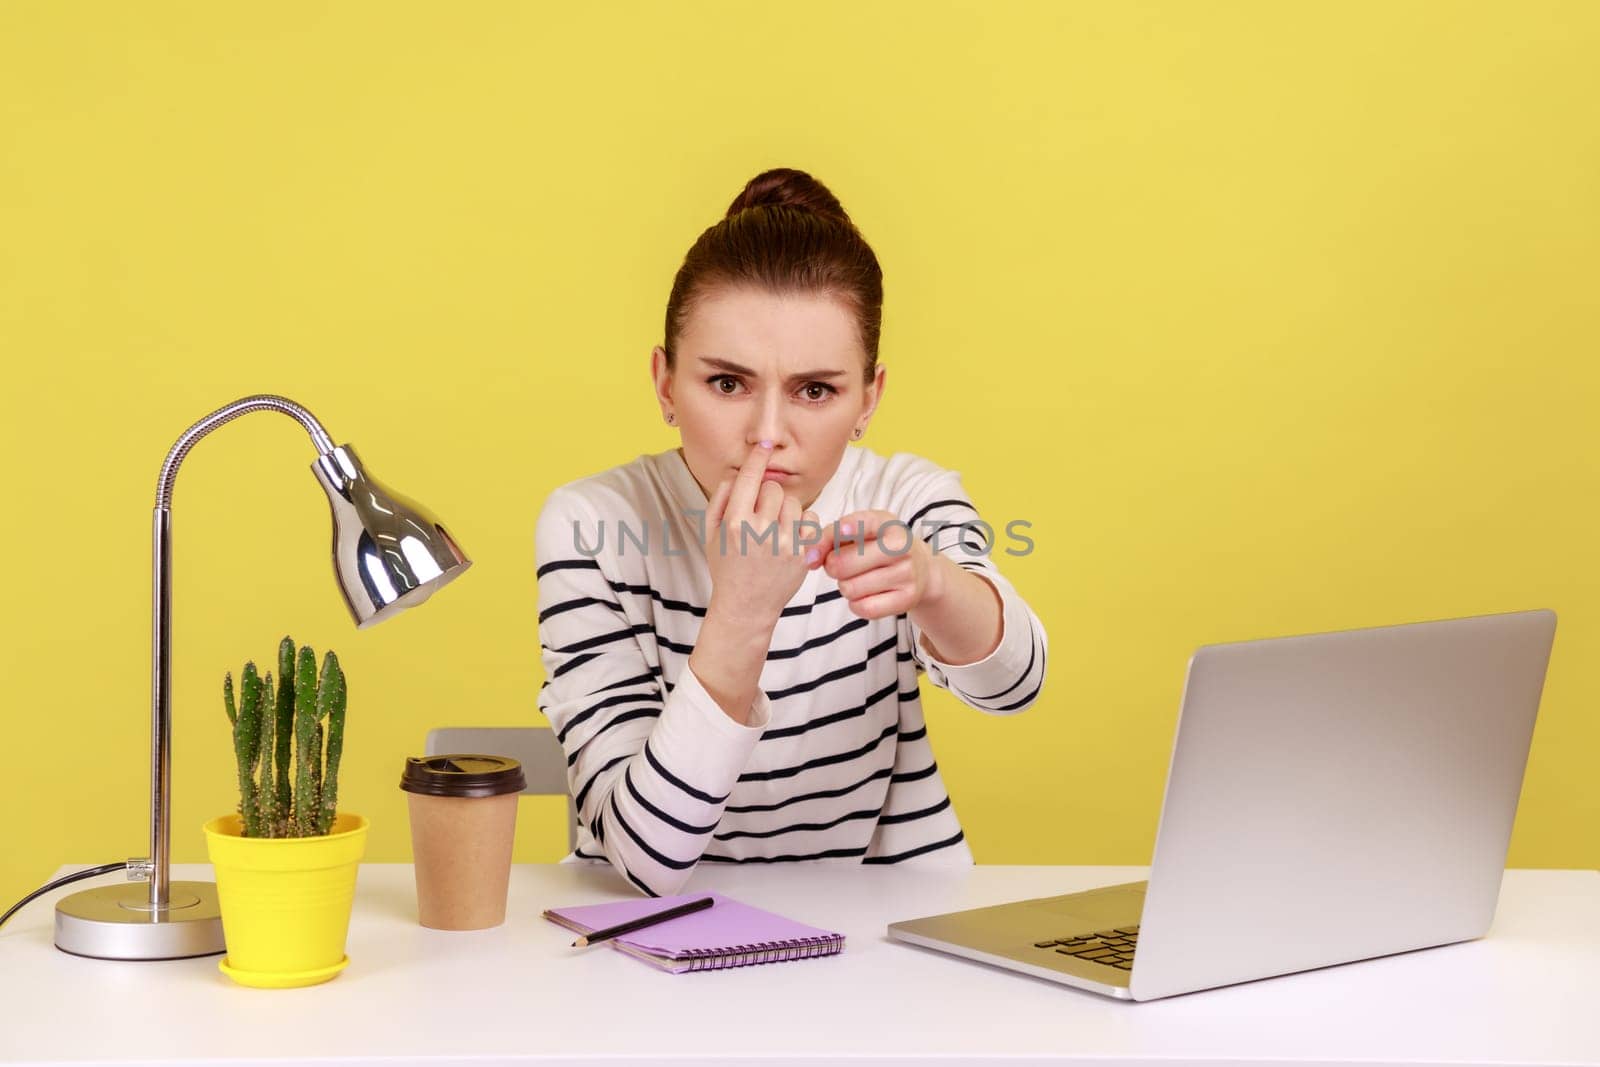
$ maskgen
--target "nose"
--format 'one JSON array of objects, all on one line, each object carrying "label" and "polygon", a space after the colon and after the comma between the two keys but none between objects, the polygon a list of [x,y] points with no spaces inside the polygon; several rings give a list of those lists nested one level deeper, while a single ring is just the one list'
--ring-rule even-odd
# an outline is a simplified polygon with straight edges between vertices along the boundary
[{"label": "nose", "polygon": [[763,440],[768,440],[774,443],[773,451],[776,456],[784,441],[783,408],[783,398],[775,393],[769,393],[760,404],[754,425],[750,429],[752,435],[748,443],[752,445]]}]

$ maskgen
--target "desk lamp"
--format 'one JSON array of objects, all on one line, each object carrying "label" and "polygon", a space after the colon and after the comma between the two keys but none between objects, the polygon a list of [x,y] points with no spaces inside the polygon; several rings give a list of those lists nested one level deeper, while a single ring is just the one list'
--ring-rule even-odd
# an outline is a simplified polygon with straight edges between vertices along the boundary
[{"label": "desk lamp", "polygon": [[226,951],[215,882],[169,881],[170,790],[171,503],[178,466],[198,440],[224,424],[252,411],[276,411],[294,418],[309,432],[318,454],[311,468],[333,507],[333,568],[357,629],[366,628],[422,601],[471,566],[455,540],[426,509],[387,488],[367,474],[351,445],[335,447],[321,424],[306,409],[278,395],[245,396],[205,417],[183,432],[161,468],[153,519],[152,774],[149,858],[128,860],[128,880],[148,878],[148,888],[124,883],[78,892],[57,902],[54,944],[65,952],[89,957],[125,960],[173,959],[218,954]]}]

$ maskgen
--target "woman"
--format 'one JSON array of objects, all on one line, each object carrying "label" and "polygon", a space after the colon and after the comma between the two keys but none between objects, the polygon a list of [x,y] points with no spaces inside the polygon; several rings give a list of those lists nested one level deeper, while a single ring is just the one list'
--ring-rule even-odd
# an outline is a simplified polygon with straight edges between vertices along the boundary
[{"label": "woman", "polygon": [[833,195],[804,172],[780,168],[758,175],[688,253],[669,297],[664,345],[653,348],[651,369],[665,421],[681,430],[683,445],[558,487],[546,499],[536,531],[539,628],[546,679],[538,701],[566,752],[581,831],[571,860],[607,860],[647,895],[677,894],[698,863],[815,860],[970,864],[973,859],[935,763],[920,706],[919,671],[975,709],[1001,715],[1036,702],[1046,669],[1046,634],[1036,615],[990,560],[991,539],[956,474],[910,452],[883,456],[856,445],[883,394],[886,370],[876,363],[883,287],[876,258]]}]

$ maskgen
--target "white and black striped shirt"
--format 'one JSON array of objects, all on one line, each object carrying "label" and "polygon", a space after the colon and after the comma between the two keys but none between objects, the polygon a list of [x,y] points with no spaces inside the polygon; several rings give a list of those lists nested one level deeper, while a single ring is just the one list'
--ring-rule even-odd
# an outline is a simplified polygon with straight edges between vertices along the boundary
[{"label": "white and black striped shirt", "polygon": [[1040,620],[993,562],[994,538],[975,510],[956,473],[908,452],[883,457],[864,447],[850,446],[811,508],[825,526],[858,509],[887,509],[951,560],[993,582],[1003,601],[1003,637],[994,652],[974,664],[948,665],[930,657],[907,614],[869,620],[857,616],[821,567],[811,571],[776,623],[748,726],[729,718],[688,668],[712,588],[702,538],[707,500],[677,449],[646,456],[552,490],[536,523],[538,626],[545,677],[537,702],[564,747],[580,826],[577,848],[562,862],[608,861],[647,895],[677,894],[699,862],[974,862],[927,739],[918,683],[920,672],[977,710],[995,714],[1018,713],[1038,700],[1047,667],[1047,638]]}]

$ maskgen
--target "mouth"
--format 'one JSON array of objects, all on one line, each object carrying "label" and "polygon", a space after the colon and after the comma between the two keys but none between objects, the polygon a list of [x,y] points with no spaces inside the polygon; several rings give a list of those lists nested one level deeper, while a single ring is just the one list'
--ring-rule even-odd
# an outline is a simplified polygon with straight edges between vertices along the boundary
[{"label": "mouth", "polygon": [[[796,472],[782,468],[772,467],[770,466],[764,469],[763,479],[784,480],[790,480],[797,476]],[[739,468],[732,468],[737,472]]]}]

